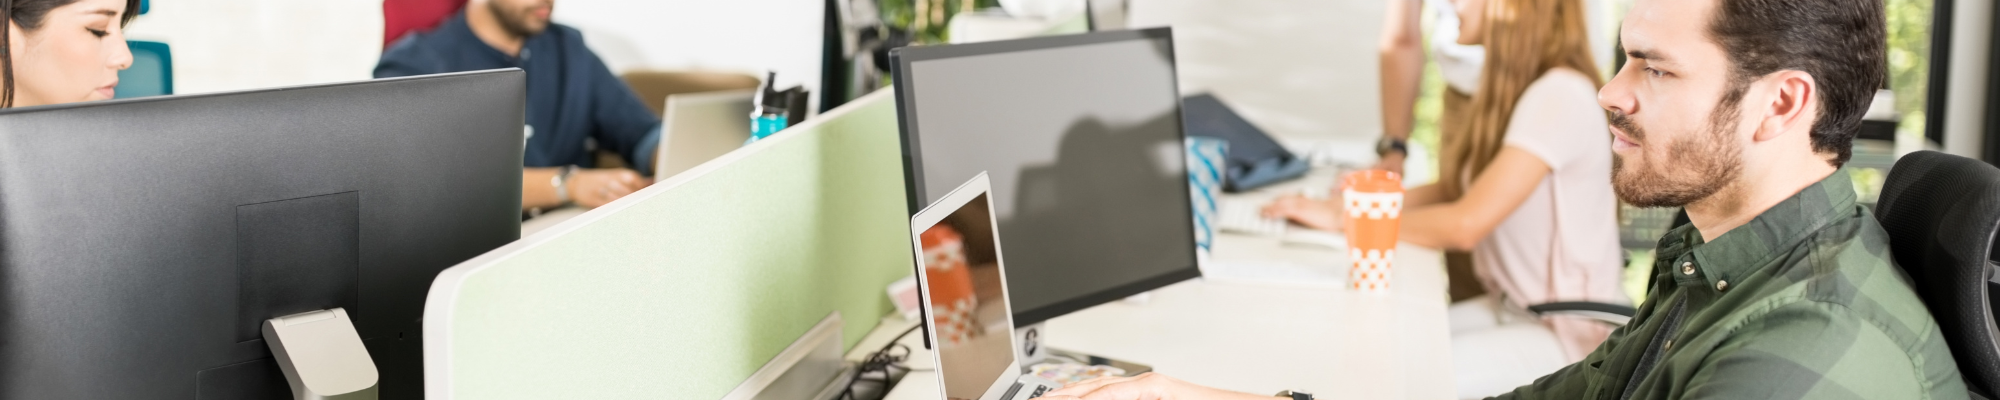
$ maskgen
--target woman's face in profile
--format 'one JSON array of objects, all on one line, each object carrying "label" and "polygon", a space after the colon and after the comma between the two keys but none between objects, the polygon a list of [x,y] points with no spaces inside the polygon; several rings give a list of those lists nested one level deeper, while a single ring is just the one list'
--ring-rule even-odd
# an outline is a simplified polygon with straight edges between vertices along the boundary
[{"label": "woman's face in profile", "polygon": [[19,24],[9,23],[9,46],[14,67],[15,106],[29,106],[109,99],[113,97],[118,80],[117,72],[131,66],[133,58],[126,44],[120,23],[126,4],[125,0],[79,0],[51,10],[36,30],[24,32]]},{"label": "woman's face in profile", "polygon": [[1453,0],[1454,7],[1460,22],[1459,35],[1456,39],[1457,43],[1464,45],[1483,45],[1484,24],[1485,12],[1487,0]]}]

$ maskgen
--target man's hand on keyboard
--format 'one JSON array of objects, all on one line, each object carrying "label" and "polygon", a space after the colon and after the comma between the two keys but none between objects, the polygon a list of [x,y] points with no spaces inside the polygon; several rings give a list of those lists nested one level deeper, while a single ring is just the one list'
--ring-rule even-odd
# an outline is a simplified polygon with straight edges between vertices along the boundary
[{"label": "man's hand on keyboard", "polygon": [[1282,197],[1263,208],[1263,214],[1268,217],[1288,219],[1301,225],[1315,229],[1331,232],[1344,232],[1345,212],[1339,200],[1314,200],[1301,195],[1294,194]]}]

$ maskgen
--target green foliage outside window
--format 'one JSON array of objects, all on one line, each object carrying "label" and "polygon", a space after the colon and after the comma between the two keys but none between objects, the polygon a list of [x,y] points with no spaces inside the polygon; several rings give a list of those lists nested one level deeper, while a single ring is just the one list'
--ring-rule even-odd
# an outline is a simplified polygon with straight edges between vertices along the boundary
[{"label": "green foliage outside window", "polygon": [[1912,138],[1921,140],[1925,125],[1925,110],[1927,98],[1931,29],[1933,25],[1933,0],[1885,0],[1885,10],[1887,15],[1889,86],[1896,96],[1895,108],[1902,118],[1898,130],[1899,138]]},{"label": "green foliage outside window", "polygon": [[951,17],[961,13],[998,6],[998,0],[876,0],[884,21],[891,25],[916,33],[915,38],[919,44],[934,44],[945,43],[949,40],[947,27]]},{"label": "green foliage outside window", "polygon": [[[1410,146],[1420,147],[1434,158],[1441,154],[1441,129],[1438,123],[1443,111],[1443,94],[1447,87],[1434,60],[1426,60],[1421,78],[1419,93],[1413,112],[1414,119],[1408,141]],[[1424,43],[1429,43],[1428,38]]]}]

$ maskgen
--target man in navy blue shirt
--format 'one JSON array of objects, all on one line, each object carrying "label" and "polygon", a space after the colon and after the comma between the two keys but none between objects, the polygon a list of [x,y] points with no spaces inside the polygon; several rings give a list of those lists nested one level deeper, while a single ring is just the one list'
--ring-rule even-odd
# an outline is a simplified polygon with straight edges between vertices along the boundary
[{"label": "man in navy blue shirt", "polygon": [[[523,181],[523,210],[543,210],[572,203],[586,207],[597,207],[639,190],[653,182],[641,174],[651,169],[659,139],[661,122],[620,79],[587,47],[577,29],[549,22],[554,0],[471,0],[462,11],[429,32],[411,34],[394,43],[383,55],[373,74],[380,78],[518,67],[526,71],[528,140],[525,151]],[[628,169],[595,169],[593,151],[597,149],[615,151],[639,171]]]}]

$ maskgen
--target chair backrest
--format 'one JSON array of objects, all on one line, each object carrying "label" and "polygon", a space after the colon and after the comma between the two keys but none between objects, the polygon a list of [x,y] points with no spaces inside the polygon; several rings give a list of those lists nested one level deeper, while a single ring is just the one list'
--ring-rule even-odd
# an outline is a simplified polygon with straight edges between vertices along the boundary
[{"label": "chair backrest", "polygon": [[1889,235],[1895,260],[1912,279],[1916,289],[1939,324],[1970,389],[1991,399],[2000,387],[2000,342],[1996,342],[1993,308],[1994,293],[2000,290],[2000,284],[1990,282],[1996,230],[2000,230],[2000,168],[1972,159],[1929,151],[1909,154],[1898,161],[1888,176],[1875,212]]},{"label": "chair backrest", "polygon": [[167,95],[173,94],[173,74],[170,48],[166,43],[143,41],[127,41],[128,45],[133,57],[133,62],[130,67],[119,72],[119,84],[115,91],[114,98],[125,98]]},{"label": "chair backrest", "polygon": [[460,10],[468,0],[383,0],[384,25],[383,48],[385,50],[397,40],[409,33],[431,29]]}]

